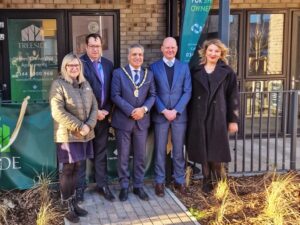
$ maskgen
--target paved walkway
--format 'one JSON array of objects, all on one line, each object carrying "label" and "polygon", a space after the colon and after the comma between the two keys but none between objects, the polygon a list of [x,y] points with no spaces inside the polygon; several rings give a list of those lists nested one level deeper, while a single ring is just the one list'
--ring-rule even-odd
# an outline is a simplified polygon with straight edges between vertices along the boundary
[{"label": "paved walkway", "polygon": [[[186,225],[191,225],[200,224],[191,215],[185,207],[169,189],[166,189],[166,194],[163,198],[155,196],[154,190],[151,184],[146,184],[145,189],[151,199],[148,201],[142,201],[130,191],[128,200],[124,202],[118,201],[119,187],[117,186],[112,186],[112,190],[117,199],[113,202],[106,201],[103,196],[101,196],[94,190],[94,186],[89,187],[86,191],[85,196],[85,201],[80,205],[89,212],[88,217],[80,217],[80,225],[129,225],[133,224],[148,225],[161,225],[165,224]],[[73,224],[65,220],[65,225]]]}]

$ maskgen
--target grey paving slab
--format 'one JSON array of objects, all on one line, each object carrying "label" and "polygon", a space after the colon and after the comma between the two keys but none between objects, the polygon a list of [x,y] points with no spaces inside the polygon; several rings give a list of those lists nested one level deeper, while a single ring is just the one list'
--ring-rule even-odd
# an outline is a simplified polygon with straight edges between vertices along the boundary
[{"label": "grey paving slab", "polygon": [[[129,194],[129,199],[124,202],[118,201],[119,187],[116,185],[112,186],[112,191],[117,198],[113,203],[106,200],[95,191],[95,185],[90,185],[85,194],[85,201],[80,206],[87,210],[89,213],[87,217],[81,217],[80,222],[76,225],[155,225],[161,225],[170,224],[178,225],[199,224],[170,189],[166,189],[166,195],[162,198],[155,195],[152,184],[146,184],[145,189],[150,198],[149,201],[143,201],[131,192]],[[71,225],[73,224],[65,219],[65,225]]]}]

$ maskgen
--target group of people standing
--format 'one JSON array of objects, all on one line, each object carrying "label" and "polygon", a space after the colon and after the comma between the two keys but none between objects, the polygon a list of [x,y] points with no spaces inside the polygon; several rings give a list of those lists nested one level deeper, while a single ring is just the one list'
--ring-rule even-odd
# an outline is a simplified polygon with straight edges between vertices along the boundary
[{"label": "group of people standing", "polygon": [[173,37],[166,37],[161,45],[162,58],[150,65],[149,69],[142,67],[144,56],[144,47],[139,44],[133,44],[128,49],[128,65],[114,70],[112,62],[102,56],[102,40],[100,34],[89,34],[86,38],[86,53],[79,58],[73,54],[69,54],[64,57],[61,68],[61,76],[53,82],[50,92],[50,100],[51,110],[54,121],[54,139],[57,144],[57,154],[59,162],[62,166],[60,176],[60,185],[62,200],[68,207],[66,218],[72,222],[78,222],[80,216],[85,216],[88,212],[78,206],[78,202],[84,201],[86,158],[93,161],[97,191],[109,201],[114,201],[115,197],[108,186],[107,173],[107,150],[109,123],[108,119],[112,113],[111,125],[115,129],[118,157],[117,168],[120,186],[119,200],[124,201],[128,200],[130,182],[129,161],[131,149],[133,153],[133,175],[132,179],[133,193],[146,202],[150,198],[143,187],[145,168],[146,141],[151,120],[154,124],[155,140],[155,192],[157,196],[163,197],[165,193],[165,162],[168,137],[171,135],[174,187],[179,193],[186,194],[184,145],[186,145],[189,160],[201,163],[204,178],[202,190],[207,193],[213,190],[213,180],[223,177],[223,163],[230,162],[230,153],[228,139],[228,132],[234,132],[238,131],[239,103],[236,75],[228,65],[226,59],[228,51],[225,45],[219,40],[215,39],[206,41],[200,51],[201,61],[198,66],[190,70],[188,65],[179,61],[175,58],[178,48],[176,41]]}]

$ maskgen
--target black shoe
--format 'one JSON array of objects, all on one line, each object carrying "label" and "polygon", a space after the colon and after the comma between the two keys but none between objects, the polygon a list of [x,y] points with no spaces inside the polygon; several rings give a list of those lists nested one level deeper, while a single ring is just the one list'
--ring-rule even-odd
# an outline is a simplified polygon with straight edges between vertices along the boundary
[{"label": "black shoe", "polygon": [[80,207],[79,207],[77,202],[75,198],[73,198],[72,205],[73,203],[74,211],[77,215],[77,216],[81,217],[85,217],[88,213],[87,211]]},{"label": "black shoe", "polygon": [[128,188],[122,188],[120,191],[119,196],[119,200],[122,201],[126,201],[128,198]]},{"label": "black shoe", "polygon": [[155,194],[160,197],[164,197],[165,193],[165,189],[164,191],[165,187],[164,189],[164,184],[157,183],[155,186]]},{"label": "black shoe", "polygon": [[72,197],[68,198],[70,199],[64,200],[63,201],[64,206],[66,206],[68,211],[67,211],[65,215],[64,215],[67,220],[73,223],[78,223],[80,220],[78,215],[76,214],[73,203],[73,199]]},{"label": "black shoe", "polygon": [[110,201],[114,201],[115,199],[115,197],[110,190],[108,186],[104,186],[98,189],[98,190],[101,195],[103,195],[106,200]]},{"label": "black shoe", "polygon": [[213,191],[213,187],[212,180],[209,178],[204,178],[203,181],[202,187],[202,191],[207,194],[211,193]]},{"label": "black shoe", "polygon": [[144,190],[143,188],[133,188],[133,193],[138,196],[141,200],[147,201],[149,200],[149,196],[147,194]]},{"label": "black shoe", "polygon": [[181,184],[174,182],[174,189],[182,195],[186,195],[186,188],[185,184]]},{"label": "black shoe", "polygon": [[79,204],[80,203],[84,201],[84,188],[76,188],[75,197],[76,195],[76,200]]}]

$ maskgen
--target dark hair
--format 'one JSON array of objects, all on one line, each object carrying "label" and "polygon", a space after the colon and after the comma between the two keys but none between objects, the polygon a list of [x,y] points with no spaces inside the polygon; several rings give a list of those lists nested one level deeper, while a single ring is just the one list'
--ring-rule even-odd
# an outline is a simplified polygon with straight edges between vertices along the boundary
[{"label": "dark hair", "polygon": [[95,39],[95,40],[99,38],[102,45],[102,37],[97,33],[92,33],[88,35],[87,35],[85,39],[86,44],[88,44],[89,40],[91,37]]},{"label": "dark hair", "polygon": [[136,48],[140,48],[144,54],[144,47],[140,44],[136,43],[131,45],[128,47],[128,55],[130,53],[131,49]]}]

